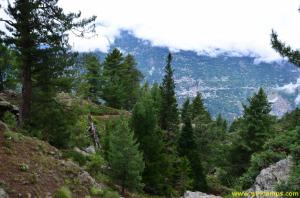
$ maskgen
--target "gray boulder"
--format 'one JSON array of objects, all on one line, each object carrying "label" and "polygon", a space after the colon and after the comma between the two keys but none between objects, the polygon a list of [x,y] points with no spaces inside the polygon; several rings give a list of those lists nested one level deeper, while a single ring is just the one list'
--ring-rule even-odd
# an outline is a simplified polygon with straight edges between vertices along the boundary
[{"label": "gray boulder", "polygon": [[90,146],[86,148],[83,150],[89,154],[95,154],[96,152],[95,147],[94,146]]},{"label": "gray boulder", "polygon": [[223,197],[212,195],[210,195],[205,193],[199,192],[195,192],[187,191],[182,198],[221,198]]},{"label": "gray boulder", "polygon": [[5,189],[0,188],[0,198],[9,198],[8,194],[3,190]]},{"label": "gray boulder", "polygon": [[287,181],[292,164],[292,161],[290,157],[289,158],[281,160],[278,162],[262,170],[261,170],[260,174],[256,177],[255,182],[251,188],[246,191],[250,192],[264,192],[262,191],[268,192],[275,191],[275,188],[277,184]]}]

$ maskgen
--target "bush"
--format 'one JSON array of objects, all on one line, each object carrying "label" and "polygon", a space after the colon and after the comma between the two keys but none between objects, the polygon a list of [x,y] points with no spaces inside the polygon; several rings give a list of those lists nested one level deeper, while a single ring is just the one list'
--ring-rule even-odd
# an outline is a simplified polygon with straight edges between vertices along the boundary
[{"label": "bush", "polygon": [[254,182],[256,177],[260,172],[261,170],[278,161],[286,157],[285,155],[280,153],[274,152],[270,150],[265,151],[260,153],[253,154],[251,158],[250,166],[246,172],[240,178],[238,184],[242,189],[246,189],[250,187]]},{"label": "bush", "polygon": [[72,194],[69,188],[64,186],[62,187],[56,191],[53,197],[54,198],[72,198]]},{"label": "bush", "polygon": [[19,169],[23,172],[27,172],[29,168],[30,167],[26,164],[22,163],[21,165],[20,163]]},{"label": "bush", "polygon": [[13,114],[9,112],[5,112],[3,118],[4,123],[5,123],[11,128],[16,128],[17,124],[16,118],[14,114],[13,116]]},{"label": "bush", "polygon": [[91,195],[94,196],[103,195],[103,190],[101,189],[95,188],[97,187],[92,187],[90,191]]},{"label": "bush", "polygon": [[86,168],[87,166],[87,171],[94,176],[100,173],[102,169],[102,168],[105,164],[105,163],[104,159],[99,155],[101,154],[96,154],[98,153],[94,154],[90,156],[90,161],[87,163]]},{"label": "bush", "polygon": [[120,197],[119,193],[115,192],[116,191],[104,190],[103,194],[103,198],[120,198]]},{"label": "bush", "polygon": [[73,161],[77,162],[80,166],[84,166],[87,162],[88,161],[88,157],[87,157],[80,153],[72,150],[68,150],[70,151],[66,151],[63,155],[63,157],[72,159]]}]

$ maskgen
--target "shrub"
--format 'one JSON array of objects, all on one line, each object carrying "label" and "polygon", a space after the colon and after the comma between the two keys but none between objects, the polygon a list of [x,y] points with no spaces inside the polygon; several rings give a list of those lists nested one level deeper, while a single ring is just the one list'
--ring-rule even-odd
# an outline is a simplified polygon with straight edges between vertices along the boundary
[{"label": "shrub", "polygon": [[105,163],[104,159],[99,155],[101,154],[96,154],[98,153],[94,154],[90,156],[90,161],[87,163],[86,168],[87,166],[87,171],[93,175],[95,176],[96,175],[101,172],[102,168],[105,164]]},{"label": "shrub", "polygon": [[274,152],[270,150],[268,150],[266,151],[252,155],[251,159],[250,166],[248,169],[242,176],[239,180],[238,185],[241,186],[242,189],[246,189],[250,187],[254,182],[256,177],[260,172],[263,169],[274,163],[275,163],[281,159],[285,158],[285,155],[281,153]]},{"label": "shrub", "polygon": [[3,120],[9,127],[14,128],[17,126],[17,123],[15,115],[13,115],[13,114],[9,112],[5,112],[3,118]]},{"label": "shrub", "polygon": [[26,164],[22,163],[19,167],[19,169],[23,172],[27,172],[29,168],[30,167]]},{"label": "shrub", "polygon": [[80,153],[73,150],[68,150],[70,151],[66,151],[63,155],[65,158],[69,158],[76,162],[81,166],[83,166],[87,163],[88,159],[89,158]]},{"label": "shrub", "polygon": [[97,187],[92,187],[90,191],[90,192],[92,196],[96,196],[103,195],[103,190],[101,189],[95,188]]},{"label": "shrub", "polygon": [[119,193],[115,192],[116,191],[105,190],[104,189],[103,198],[120,198],[120,197]]},{"label": "shrub", "polygon": [[53,197],[54,198],[72,198],[72,194],[69,188],[65,186],[62,187],[56,191]]}]

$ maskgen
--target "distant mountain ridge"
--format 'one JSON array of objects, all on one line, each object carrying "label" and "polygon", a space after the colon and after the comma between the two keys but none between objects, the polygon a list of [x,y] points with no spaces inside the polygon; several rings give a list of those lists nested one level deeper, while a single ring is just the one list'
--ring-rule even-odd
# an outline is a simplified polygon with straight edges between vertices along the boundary
[{"label": "distant mountain ridge", "polygon": [[[257,62],[255,57],[244,56],[236,57],[225,54],[214,57],[206,55],[200,55],[192,51],[179,51],[173,53],[173,63],[177,96],[180,103],[187,97],[195,97],[197,90],[202,93],[206,107],[215,116],[220,113],[230,120],[241,115],[242,111],[242,103],[247,103],[247,97],[251,96],[260,86],[267,90],[270,100],[273,104],[273,113],[280,116],[287,111],[294,109],[298,104],[296,99],[300,93],[296,82],[300,75],[300,70],[290,63],[284,62],[275,62],[269,63],[261,62]],[[165,60],[169,50],[167,47],[162,47],[152,46],[151,42],[137,38],[131,33],[126,31],[122,31],[119,37],[116,38],[110,49],[119,48],[122,52],[134,55],[137,61],[139,70],[141,70],[145,77],[145,81],[150,83],[157,82],[161,82],[164,72]],[[98,54],[103,61],[105,54],[98,51]],[[295,88],[291,93],[289,90],[289,84]]]}]

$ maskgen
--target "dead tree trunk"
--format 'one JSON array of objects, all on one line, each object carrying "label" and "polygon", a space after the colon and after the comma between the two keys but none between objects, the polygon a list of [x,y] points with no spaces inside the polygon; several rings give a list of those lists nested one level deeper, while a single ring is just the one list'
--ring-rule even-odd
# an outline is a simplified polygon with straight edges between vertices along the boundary
[{"label": "dead tree trunk", "polygon": [[93,122],[91,114],[89,114],[88,117],[89,126],[88,131],[90,134],[90,135],[94,142],[95,148],[98,149],[100,148],[99,136],[98,135],[95,124]]}]

